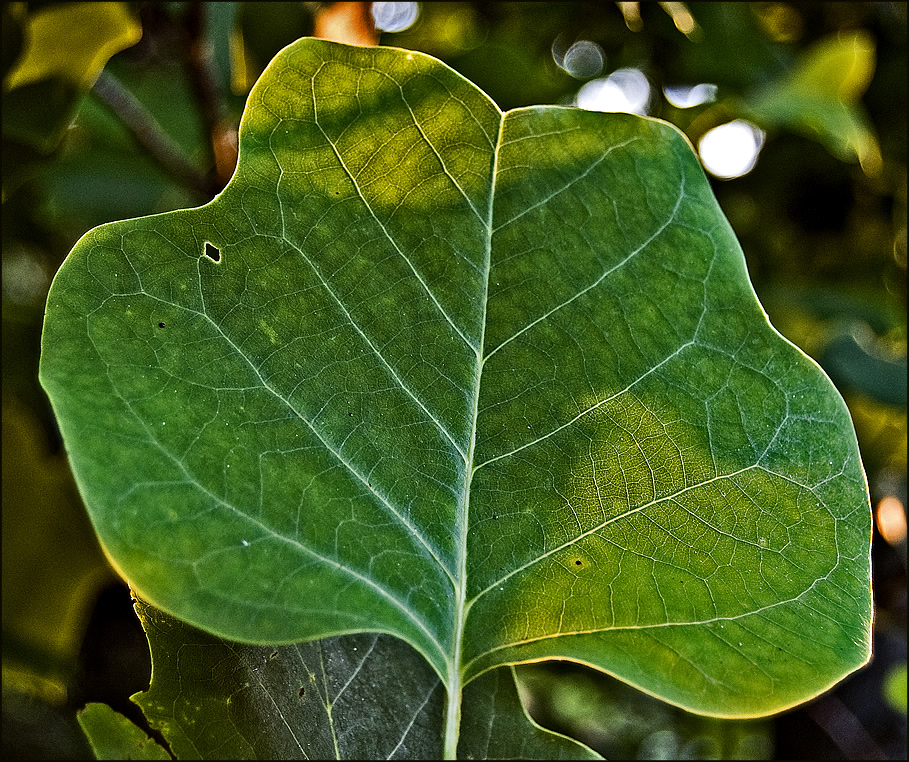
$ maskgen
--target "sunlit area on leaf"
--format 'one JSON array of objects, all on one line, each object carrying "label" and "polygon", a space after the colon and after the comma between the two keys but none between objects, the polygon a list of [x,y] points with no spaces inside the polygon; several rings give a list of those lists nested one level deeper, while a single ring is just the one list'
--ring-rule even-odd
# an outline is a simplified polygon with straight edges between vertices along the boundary
[{"label": "sunlit area on leaf", "polygon": [[33,16],[27,37],[26,53],[15,67],[5,74],[4,88],[10,89],[55,76],[90,84],[95,80],[112,54],[134,44],[140,39],[142,31],[125,3],[112,2],[103,4],[92,14],[89,4],[81,3],[52,4],[48,7],[37,9]]},{"label": "sunlit area on leaf", "polygon": [[582,86],[576,97],[576,105],[584,110],[647,115],[652,90],[649,81],[643,72],[635,68],[624,68],[614,72],[607,77],[593,80]]},{"label": "sunlit area on leaf", "polygon": [[706,133],[698,143],[698,151],[703,164],[710,173],[721,179],[730,179],[744,175],[753,170],[764,141],[764,133],[749,122],[742,120],[736,120],[714,128]]},{"label": "sunlit area on leaf", "polygon": [[391,32],[401,32],[411,27],[416,21],[419,15],[419,4],[415,2],[373,2],[371,11],[377,30]]}]

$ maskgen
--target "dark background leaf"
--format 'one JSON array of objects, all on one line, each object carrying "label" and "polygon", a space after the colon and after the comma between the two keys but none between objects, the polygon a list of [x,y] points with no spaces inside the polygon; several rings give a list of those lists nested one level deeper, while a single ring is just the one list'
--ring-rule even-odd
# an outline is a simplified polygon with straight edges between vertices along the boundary
[{"label": "dark background leaf", "polygon": [[[340,636],[307,643],[279,646],[249,646],[226,641],[191,627],[137,599],[135,607],[149,637],[156,677],[149,692],[133,695],[153,727],[168,739],[172,752],[180,759],[429,759],[441,757],[442,720],[445,697],[443,686],[422,656],[398,639],[376,634]],[[464,698],[462,736],[459,754],[462,758],[523,759],[569,759],[596,758],[587,749],[571,740],[528,728],[510,668],[495,670],[471,684]]]}]

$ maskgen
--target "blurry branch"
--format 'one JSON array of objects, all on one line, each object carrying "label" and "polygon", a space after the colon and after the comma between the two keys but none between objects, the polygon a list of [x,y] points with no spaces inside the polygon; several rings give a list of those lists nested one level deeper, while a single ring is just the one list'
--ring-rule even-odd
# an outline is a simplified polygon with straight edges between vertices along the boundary
[{"label": "blurry branch", "polygon": [[143,104],[109,72],[103,71],[94,86],[93,91],[96,95],[121,121],[127,128],[135,139],[164,170],[181,185],[209,199],[217,192],[203,173],[196,168]]},{"label": "blurry branch", "polygon": [[349,44],[365,46],[374,46],[379,44],[379,34],[375,27],[372,15],[370,2],[325,2],[321,3],[313,3],[315,15],[315,23],[314,36],[327,40]]},{"label": "blurry branch", "polygon": [[[215,170],[207,175],[194,166],[178,145],[174,142],[144,105],[108,71],[103,72],[94,86],[94,92],[123,123],[141,147],[179,184],[209,200],[223,189],[235,171],[238,155],[238,130],[228,119],[226,101],[215,68],[213,51],[205,30],[206,3],[190,2],[187,8],[185,22],[189,37],[189,45],[185,63],[190,81],[199,103],[206,131],[209,136]],[[371,2],[325,2],[311,3],[315,18],[314,36],[343,43],[361,45],[377,45],[380,38],[371,15]]]},{"label": "blurry branch", "polygon": [[[685,2],[659,2],[658,4],[671,18],[676,28],[694,42],[701,38],[701,28],[697,25]],[[644,28],[644,23],[640,13],[640,2],[616,2],[618,7],[624,18],[626,25],[630,31],[641,32]]]},{"label": "blurry branch", "polygon": [[238,155],[238,132],[236,127],[228,121],[225,97],[215,70],[213,50],[205,32],[205,2],[191,2],[187,8],[186,22],[189,38],[189,48],[187,63],[189,77],[201,107],[205,127],[210,139],[215,168],[217,191],[222,190],[231,177],[236,167]]},{"label": "blurry branch", "polygon": [[806,706],[807,713],[827,734],[843,754],[845,759],[884,760],[888,758],[852,711],[834,694],[830,692],[819,700]]},{"label": "blurry branch", "polygon": [[642,31],[644,27],[640,12],[640,2],[617,2],[616,4],[623,15],[628,29],[633,32],[638,32]]}]

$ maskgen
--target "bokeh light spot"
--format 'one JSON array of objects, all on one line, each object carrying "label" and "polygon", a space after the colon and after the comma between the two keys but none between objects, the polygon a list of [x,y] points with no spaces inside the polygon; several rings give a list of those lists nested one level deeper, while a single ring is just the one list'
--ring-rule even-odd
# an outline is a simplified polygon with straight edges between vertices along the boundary
[{"label": "bokeh light spot", "polygon": [[718,88],[713,84],[702,83],[692,86],[683,85],[665,86],[663,92],[668,102],[678,108],[689,108],[715,101]]},{"label": "bokeh light spot", "polygon": [[898,545],[906,539],[907,529],[906,513],[902,502],[896,497],[891,495],[883,498],[877,505],[875,513],[876,524],[880,533],[891,547]]},{"label": "bokeh light spot", "polygon": [[607,77],[593,80],[585,84],[579,91],[576,98],[576,105],[585,110],[629,113],[646,115],[650,100],[650,84],[643,72],[634,68],[618,69]]},{"label": "bokeh light spot", "polygon": [[390,32],[401,32],[412,26],[416,21],[419,15],[419,7],[417,2],[373,2],[371,11],[376,28],[381,31]]},{"label": "bokeh light spot", "polygon": [[600,46],[590,40],[581,40],[572,44],[565,53],[560,65],[566,71],[577,79],[589,79],[597,76],[602,72],[605,61],[604,54]]},{"label": "bokeh light spot", "polygon": [[764,133],[754,125],[744,120],[736,120],[711,129],[700,140],[698,146],[699,155],[704,166],[711,174],[720,179],[729,179],[741,176],[751,171],[755,165],[764,141]]}]

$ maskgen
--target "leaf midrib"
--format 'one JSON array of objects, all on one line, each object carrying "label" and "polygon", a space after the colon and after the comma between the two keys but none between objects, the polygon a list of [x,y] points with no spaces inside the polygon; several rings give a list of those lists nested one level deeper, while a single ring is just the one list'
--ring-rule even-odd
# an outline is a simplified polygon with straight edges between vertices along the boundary
[{"label": "leaf midrib", "polygon": [[472,403],[469,446],[460,508],[458,517],[460,534],[458,544],[458,581],[455,592],[455,621],[453,625],[452,652],[448,667],[449,673],[446,685],[448,704],[446,711],[445,744],[445,758],[456,758],[460,728],[460,708],[463,679],[462,652],[466,619],[469,608],[466,604],[467,588],[467,554],[470,500],[472,480],[475,470],[473,466],[476,441],[482,373],[484,365],[483,354],[485,343],[492,247],[494,205],[499,156],[505,123],[505,114],[496,107],[499,114],[499,127],[495,143],[490,176],[486,225],[486,242],[484,256],[484,269],[480,337],[476,350],[474,388]]},{"label": "leaf midrib", "polygon": [[[281,239],[304,259],[328,294],[377,360],[449,442],[464,462],[464,480],[457,511],[458,530],[456,570],[449,570],[431,545],[405,516],[362,475],[288,399],[265,380],[256,364],[234,342],[208,314],[204,307],[198,314],[206,319],[252,370],[262,387],[277,398],[303,422],[333,456],[396,517],[412,536],[422,545],[449,580],[454,590],[455,600],[451,654],[444,655],[439,641],[417,614],[378,583],[286,536],[282,535],[213,494],[190,475],[178,457],[170,455],[154,438],[150,429],[142,422],[151,440],[176,463],[186,476],[214,500],[254,523],[271,536],[289,543],[377,589],[421,629],[443,656],[448,669],[449,695],[460,693],[461,678],[466,665],[461,664],[466,619],[472,605],[488,591],[521,571],[603,527],[605,523],[543,554],[527,565],[511,571],[467,601],[467,542],[472,478],[479,469],[534,445],[572,424],[579,418],[625,392],[692,344],[694,340],[685,343],[621,391],[599,402],[548,433],[509,452],[501,454],[475,465],[480,395],[484,363],[506,345],[601,284],[606,278],[648,247],[673,221],[685,196],[684,174],[673,211],[648,237],[619,262],[606,269],[591,283],[531,322],[503,341],[484,357],[491,270],[492,241],[496,233],[553,198],[588,175],[614,151],[640,139],[633,138],[609,147],[579,175],[531,206],[497,226],[493,226],[495,199],[506,114],[499,110],[499,130],[494,144],[485,222],[446,165],[439,152],[425,133],[399,85],[402,100],[406,105],[413,124],[437,160],[444,174],[453,184],[485,228],[485,249],[482,270],[482,311],[478,344],[474,345],[444,309],[418,270],[376,214],[338,148],[319,123],[314,77],[310,82],[315,113],[314,123],[354,188],[365,209],[415,277],[442,317],[476,355],[469,425],[470,440],[466,453],[447,429],[407,385],[360,326],[309,256],[284,233]],[[633,510],[642,511],[656,500]]]}]

